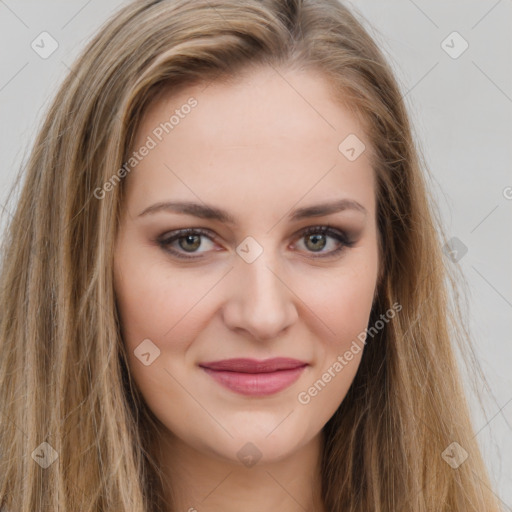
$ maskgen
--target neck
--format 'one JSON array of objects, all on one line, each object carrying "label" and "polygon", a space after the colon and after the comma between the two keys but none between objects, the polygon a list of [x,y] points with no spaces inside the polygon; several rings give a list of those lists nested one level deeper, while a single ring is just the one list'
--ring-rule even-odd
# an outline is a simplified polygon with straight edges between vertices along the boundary
[{"label": "neck", "polygon": [[246,466],[236,459],[222,458],[213,453],[207,453],[185,443],[168,431],[159,437],[155,446],[155,453],[164,477],[164,494],[167,503],[172,504],[167,512],[238,512],[242,509],[246,512],[259,512],[263,510],[279,510],[283,512],[325,512],[321,496],[321,459],[323,439],[322,432],[308,443],[286,457],[276,461],[258,462],[251,466]]}]

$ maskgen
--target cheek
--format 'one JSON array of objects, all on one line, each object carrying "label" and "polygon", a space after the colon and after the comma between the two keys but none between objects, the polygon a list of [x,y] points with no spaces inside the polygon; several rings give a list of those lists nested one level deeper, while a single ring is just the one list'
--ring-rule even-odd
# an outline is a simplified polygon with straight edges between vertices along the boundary
[{"label": "cheek", "polygon": [[[321,378],[325,382],[334,382],[328,385],[333,388],[334,396],[340,399],[344,396],[358,368],[364,346],[364,332],[367,326],[371,308],[373,289],[370,282],[365,283],[351,275],[343,275],[337,279],[333,279],[329,288],[324,288],[323,296],[310,297],[311,309],[317,312],[321,322],[317,322],[317,351],[318,363],[315,373],[315,378]],[[322,377],[326,371],[336,374],[336,378]],[[327,326],[327,329],[321,328],[320,324]],[[339,366],[340,361],[343,368]]]},{"label": "cheek", "polygon": [[317,358],[314,370],[298,393],[296,399],[306,417],[317,425],[326,423],[335,412],[345,397],[357,372],[364,351],[364,336],[371,310],[376,271],[363,266],[355,272],[354,267],[349,271],[342,270],[337,276],[331,276],[329,282],[318,288],[318,293],[308,293],[308,306],[319,316],[316,321]]},{"label": "cheek", "polygon": [[335,271],[314,274],[310,272],[307,278],[303,275],[297,278],[294,290],[307,306],[303,311],[304,318],[310,318],[316,325],[317,338],[325,340],[325,350],[341,349],[355,338],[366,328],[371,310],[376,283],[377,267],[377,261],[373,254],[360,252],[354,255]]},{"label": "cheek", "polygon": [[350,274],[340,281],[337,290],[333,291],[334,298],[331,303],[333,306],[329,308],[330,316],[328,320],[332,325],[333,330],[336,334],[336,339],[342,346],[337,348],[342,348],[358,336],[367,326],[369,317],[371,310],[374,287],[373,281],[359,278]]},{"label": "cheek", "polygon": [[[183,382],[187,370],[182,356],[196,335],[195,306],[204,292],[204,288],[190,286],[191,280],[185,278],[185,274],[175,270],[170,274],[164,266],[153,261],[150,264],[147,256],[143,257],[135,248],[128,248],[123,252],[117,252],[115,264],[115,288],[122,328],[122,336],[127,354],[130,372],[150,408],[160,417],[164,414],[170,400],[177,399],[180,395],[180,390],[172,376]],[[143,355],[149,353],[145,363]],[[181,362],[177,367],[173,362]]]},{"label": "cheek", "polygon": [[125,342],[133,349],[133,345],[139,343],[145,338],[155,339],[160,343],[169,336],[182,339],[174,334],[185,326],[190,334],[191,324],[193,329],[194,308],[200,301],[205,292],[205,288],[210,280],[214,284],[211,278],[194,278],[188,270],[173,269],[172,273],[168,271],[165,265],[144,256],[132,251],[124,254],[120,254],[116,263],[116,279],[115,283],[116,295],[122,321]]},{"label": "cheek", "polygon": [[[127,354],[131,374],[150,408],[160,417],[167,417],[167,424],[179,428],[179,420],[168,410],[170,402],[177,404],[178,411],[187,408],[187,397],[179,383],[186,383],[195,369],[193,342],[199,338],[212,314],[209,300],[220,277],[212,272],[193,272],[189,269],[174,268],[170,272],[168,264],[139,254],[126,252],[118,261],[116,287],[122,330],[122,338]],[[149,351],[150,355],[146,366],[141,355]],[[194,383],[187,382],[187,389],[192,389]]]}]

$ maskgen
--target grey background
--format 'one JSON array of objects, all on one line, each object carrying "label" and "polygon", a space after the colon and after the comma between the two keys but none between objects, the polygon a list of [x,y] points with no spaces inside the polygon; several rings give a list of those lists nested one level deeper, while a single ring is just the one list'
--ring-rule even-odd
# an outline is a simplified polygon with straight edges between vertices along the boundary
[{"label": "grey background", "polygon": [[[512,247],[512,122],[512,0],[496,1],[357,0],[346,3],[364,17],[366,26],[382,47],[395,70],[402,87],[419,143],[434,178],[431,184],[440,207],[449,238],[456,237],[469,249],[459,261],[469,284],[470,300],[469,324],[476,341],[477,354],[496,400],[486,401],[487,415],[480,413],[475,400],[471,399],[477,435],[504,510],[512,510],[512,283],[511,275]],[[0,208],[7,211],[14,206],[5,204],[7,190],[14,181],[20,163],[27,155],[48,104],[78,52],[113,11],[127,2],[117,0],[45,0],[0,0],[0,150],[2,155],[0,177]],[[60,46],[48,59],[42,59],[30,46],[42,31],[48,31]],[[457,58],[449,57],[441,43],[455,30],[469,43],[468,49]],[[462,46],[453,37],[446,42],[456,51]]]}]

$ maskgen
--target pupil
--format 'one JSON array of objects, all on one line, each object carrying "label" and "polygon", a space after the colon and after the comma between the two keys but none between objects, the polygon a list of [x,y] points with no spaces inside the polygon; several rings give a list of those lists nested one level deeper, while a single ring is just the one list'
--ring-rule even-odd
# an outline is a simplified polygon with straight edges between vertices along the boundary
[{"label": "pupil", "polygon": [[[187,235],[180,240],[186,240],[186,244],[191,243],[193,244],[193,240],[195,239],[196,243],[195,242],[194,247],[188,246],[188,248],[193,250],[197,249],[200,245],[199,236],[197,235]],[[181,247],[185,250],[187,250],[187,247]]]},{"label": "pupil", "polygon": [[[313,244],[316,244],[318,241],[324,237],[324,235],[321,235],[318,234],[314,235],[309,235],[308,240],[313,240]],[[325,243],[321,244],[321,247],[313,247],[313,249],[322,249],[325,245]],[[323,241],[325,242],[324,239]]]}]

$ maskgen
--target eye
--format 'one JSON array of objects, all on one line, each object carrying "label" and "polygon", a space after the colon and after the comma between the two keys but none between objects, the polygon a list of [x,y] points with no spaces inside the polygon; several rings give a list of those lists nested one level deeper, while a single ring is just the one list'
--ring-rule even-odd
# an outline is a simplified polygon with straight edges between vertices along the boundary
[{"label": "eye", "polygon": [[[346,247],[351,247],[355,242],[348,239],[347,235],[344,232],[332,227],[328,225],[323,226],[317,226],[309,227],[301,231],[300,236],[300,241],[304,240],[304,245],[307,251],[319,254],[312,256],[317,258],[328,257],[336,255],[342,251]],[[328,239],[334,240],[334,249],[325,251],[323,249],[328,246]]]},{"label": "eye", "polygon": [[[208,245],[213,245],[213,235],[210,231],[199,228],[188,228],[172,232],[166,236],[159,237],[156,241],[161,248],[179,258],[186,259],[197,259],[201,258],[200,254],[208,251]],[[315,226],[306,228],[299,233],[299,241],[304,240],[305,252],[318,253],[313,258],[333,256],[339,253],[346,247],[352,246],[354,242],[349,240],[345,233],[328,225],[323,226]],[[329,239],[333,240],[334,249],[323,251],[329,244]],[[207,239],[206,248],[203,240]],[[186,255],[189,254],[199,254],[198,256]],[[200,252],[199,249],[205,249]]]},{"label": "eye", "polygon": [[[175,231],[168,236],[157,239],[157,242],[164,250],[169,252],[179,258],[197,258],[201,256],[188,256],[183,253],[190,253],[205,252],[197,250],[205,246],[201,238],[205,238],[210,242],[212,242],[212,236],[210,232],[202,229],[194,228],[188,228]],[[178,246],[176,249],[176,242]]]}]

